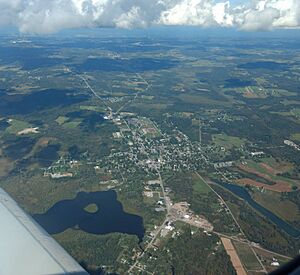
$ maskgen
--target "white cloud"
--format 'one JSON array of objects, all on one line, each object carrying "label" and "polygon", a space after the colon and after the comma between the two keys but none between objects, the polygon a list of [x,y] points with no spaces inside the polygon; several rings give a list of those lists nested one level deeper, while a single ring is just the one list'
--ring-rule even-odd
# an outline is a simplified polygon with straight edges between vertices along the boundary
[{"label": "white cloud", "polygon": [[243,23],[241,24],[241,28],[245,30],[255,31],[258,30],[268,30],[273,28],[274,21],[278,19],[280,17],[280,13],[277,9],[271,8],[263,8],[265,9],[257,10],[253,10],[247,11],[244,15]]},{"label": "white cloud", "polygon": [[169,25],[192,25],[207,26],[214,25],[213,6],[212,1],[202,0],[183,0],[168,10],[162,12],[161,17],[161,23]]},{"label": "white cloud", "polygon": [[218,3],[212,8],[214,19],[219,25],[224,26],[232,26],[233,24],[234,18],[232,14],[231,15],[229,11],[230,7],[230,2],[229,1]]},{"label": "white cloud", "polygon": [[300,7],[299,0],[260,0],[254,2],[243,10],[236,13],[237,22],[239,27],[246,30],[266,30],[274,28],[294,28],[300,26]]},{"label": "white cloud", "polygon": [[231,26],[246,30],[267,30],[275,28],[300,28],[300,0],[245,0],[241,5],[235,5],[228,0],[109,0],[0,0],[0,25],[8,24],[17,26],[21,32],[42,33],[51,33],[66,28],[86,27],[95,26],[105,26],[127,28],[143,27],[160,24],[167,25],[191,25],[203,27],[215,26],[230,27]]}]

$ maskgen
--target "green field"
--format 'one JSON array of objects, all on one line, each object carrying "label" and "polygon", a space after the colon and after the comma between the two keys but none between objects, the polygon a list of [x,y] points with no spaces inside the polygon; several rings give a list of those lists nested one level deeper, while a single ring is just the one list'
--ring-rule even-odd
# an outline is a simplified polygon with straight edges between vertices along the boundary
[{"label": "green field", "polygon": [[195,174],[193,176],[193,190],[198,193],[207,194],[211,192],[212,192],[210,188],[208,187],[206,183]]},{"label": "green field", "polygon": [[66,128],[73,129],[78,127],[81,122],[80,120],[75,120],[73,121],[67,122],[62,125],[65,129]]},{"label": "green field", "polygon": [[223,147],[228,149],[234,147],[239,147],[245,144],[246,141],[238,137],[230,136],[229,136],[225,134],[215,134],[217,135],[213,135],[212,138],[213,143],[217,146]]},{"label": "green field", "polygon": [[283,195],[277,192],[268,191],[264,191],[262,194],[260,191],[254,190],[252,194],[251,194],[255,201],[256,201],[263,206],[283,219],[289,222],[291,222],[296,221],[300,219],[300,212],[297,205],[287,199],[283,197]]},{"label": "green field", "polygon": [[[262,175],[269,177],[271,180],[275,182],[278,181],[286,182],[288,184],[294,185],[298,185],[297,181],[290,179],[286,177],[280,176],[282,175],[277,175],[277,170],[275,169],[273,169],[272,165],[276,166],[273,160],[273,159],[268,158],[270,159],[264,159],[260,162],[256,162],[251,160],[247,160],[247,167],[251,168],[256,171]],[[270,171],[266,168],[261,165],[263,163],[265,163],[269,165],[273,170],[273,172]],[[278,174],[280,174],[280,171],[278,171]]]},{"label": "green field", "polygon": [[59,116],[55,121],[60,125],[61,125],[68,121],[70,119],[68,117],[64,116]]},{"label": "green field", "polygon": [[9,121],[10,125],[5,131],[11,134],[16,134],[21,131],[27,128],[29,128],[33,126],[29,123],[25,121],[14,119],[12,119]]},{"label": "green field", "polygon": [[241,261],[246,269],[246,270],[250,270],[252,271],[257,270],[261,270],[262,268],[256,257],[251,249],[248,244],[243,243],[239,242],[233,241],[234,246]]},{"label": "green field", "polygon": [[291,139],[296,141],[300,142],[300,133],[296,133],[291,135]]},{"label": "green field", "polygon": [[94,111],[97,112],[104,112],[105,110],[105,108],[100,106],[95,106],[81,105],[80,108],[80,110]]},{"label": "green field", "polygon": [[[158,228],[165,228],[164,221],[170,217],[165,206],[161,183],[148,184],[149,180],[156,180],[161,176],[165,191],[173,206],[180,202],[188,206],[191,220],[197,216],[205,218],[214,227],[214,231],[229,237],[243,236],[223,201],[227,203],[244,233],[245,242],[257,242],[261,247],[291,256],[298,254],[300,242],[279,229],[266,217],[262,216],[245,202],[217,185],[217,181],[245,184],[244,179],[249,178],[245,187],[255,201],[295,227],[300,228],[300,155],[298,149],[284,144],[286,138],[300,145],[300,99],[298,95],[300,68],[295,65],[300,53],[295,48],[296,37],[276,41],[276,47],[268,47],[276,40],[265,37],[263,44],[251,34],[248,38],[226,37],[186,37],[152,36],[152,31],[141,36],[126,30],[130,37],[119,35],[123,30],[111,35],[111,29],[88,35],[39,37],[28,35],[29,43],[19,43],[17,36],[2,36],[0,46],[12,52],[7,58],[3,53],[0,59],[1,86],[0,93],[0,185],[30,214],[43,213],[59,201],[74,198],[80,191],[93,192],[115,189],[122,210],[142,217],[146,238],[139,244],[136,236],[114,233],[99,235],[85,233],[76,226],[54,236],[76,259],[95,269],[105,267],[107,273],[126,274],[137,258],[150,242],[149,250],[143,254],[132,274],[172,274],[172,264],[175,274],[234,274],[233,269],[217,235],[189,225],[188,221],[174,214],[174,229],[166,234],[154,231]],[[257,261],[248,245],[234,243],[243,263],[248,270],[259,270]],[[39,134],[22,135],[18,133],[25,128],[40,128]],[[256,180],[269,188],[276,187],[273,192],[251,186]],[[85,211],[92,213],[101,212],[94,203],[85,207]],[[52,179],[54,173],[65,173],[62,178]],[[154,192],[154,197],[147,197],[146,189]],[[250,153],[264,151],[264,155],[254,156]],[[228,168],[221,162],[230,162],[234,164]],[[102,118],[110,110],[109,120]],[[32,60],[28,57],[27,52],[33,53]]]}]

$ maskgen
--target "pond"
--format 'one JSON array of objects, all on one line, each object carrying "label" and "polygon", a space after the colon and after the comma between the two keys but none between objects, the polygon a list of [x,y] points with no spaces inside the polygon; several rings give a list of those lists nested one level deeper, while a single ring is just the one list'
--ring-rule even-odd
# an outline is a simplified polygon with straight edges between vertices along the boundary
[{"label": "pond", "polygon": [[[36,214],[32,217],[50,234],[55,234],[60,233],[70,228],[77,229],[94,234],[106,234],[116,232],[128,234],[137,236],[140,242],[141,242],[144,236],[144,229],[142,216],[127,213],[123,210],[123,206],[117,199],[117,195],[115,191],[109,190],[89,193],[83,192],[78,193],[74,199],[62,200],[53,205],[49,210],[42,214]],[[95,211],[88,211],[89,205],[94,205]]]}]

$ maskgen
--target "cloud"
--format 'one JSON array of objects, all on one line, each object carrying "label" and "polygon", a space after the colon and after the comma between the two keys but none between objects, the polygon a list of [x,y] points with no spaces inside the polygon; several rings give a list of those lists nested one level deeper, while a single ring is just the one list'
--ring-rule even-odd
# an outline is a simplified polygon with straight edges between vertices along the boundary
[{"label": "cloud", "polygon": [[52,33],[67,28],[90,27],[104,27],[137,28],[155,25],[190,25],[204,27],[218,26],[223,27],[236,27],[247,31],[268,30],[275,28],[300,28],[300,0],[246,0],[241,4],[233,4],[237,1],[226,0],[115,0],[0,0],[0,25],[15,25],[21,32],[30,33]]},{"label": "cloud", "polygon": [[242,29],[247,30],[267,30],[275,28],[299,28],[300,24],[300,5],[298,0],[261,0],[253,2],[249,7],[244,7],[244,9],[235,12],[235,16],[237,25]]},{"label": "cloud", "polygon": [[243,22],[241,25],[241,29],[253,31],[260,30],[268,30],[273,28],[274,21],[280,17],[280,13],[277,9],[271,8],[266,8],[262,10],[251,10],[246,13],[245,13]]}]

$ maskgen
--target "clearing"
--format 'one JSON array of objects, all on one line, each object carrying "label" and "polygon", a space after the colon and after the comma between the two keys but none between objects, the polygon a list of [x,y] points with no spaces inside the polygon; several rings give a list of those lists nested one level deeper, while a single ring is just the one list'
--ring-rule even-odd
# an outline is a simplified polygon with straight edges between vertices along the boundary
[{"label": "clearing", "polygon": [[236,271],[237,275],[247,275],[247,274],[236,251],[230,239],[222,237],[221,236],[221,240],[225,249],[227,253],[230,257],[232,264]]}]

